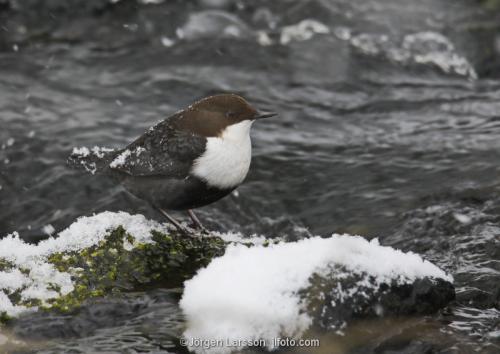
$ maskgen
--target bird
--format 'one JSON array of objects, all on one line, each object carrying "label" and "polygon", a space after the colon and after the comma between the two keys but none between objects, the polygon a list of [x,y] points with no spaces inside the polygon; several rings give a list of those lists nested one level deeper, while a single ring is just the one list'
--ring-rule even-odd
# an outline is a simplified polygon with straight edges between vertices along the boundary
[{"label": "bird", "polygon": [[126,147],[121,149],[95,148],[74,148],[68,159],[70,166],[83,168],[93,174],[99,173],[111,176],[129,192],[139,198],[148,202],[179,230],[187,234],[186,229],[166,211],[187,211],[195,227],[203,231],[208,232],[192,210],[208,205],[228,195],[244,181],[250,168],[252,149],[250,134],[252,125],[255,121],[276,116],[276,113],[260,111],[251,106],[244,98],[238,95],[226,93],[206,97],[164,119],[149,129]]}]

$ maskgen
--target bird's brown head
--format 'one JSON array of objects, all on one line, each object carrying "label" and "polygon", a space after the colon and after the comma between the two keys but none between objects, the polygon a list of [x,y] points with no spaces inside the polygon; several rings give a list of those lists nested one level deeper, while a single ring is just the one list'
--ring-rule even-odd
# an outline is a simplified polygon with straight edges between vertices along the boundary
[{"label": "bird's brown head", "polygon": [[178,113],[180,118],[178,122],[180,128],[205,137],[214,137],[219,136],[224,132],[227,127],[247,121],[249,126],[254,120],[275,116],[275,113],[260,112],[254,108],[244,99],[240,96],[233,94],[222,94],[207,97],[193,104],[184,110]]}]

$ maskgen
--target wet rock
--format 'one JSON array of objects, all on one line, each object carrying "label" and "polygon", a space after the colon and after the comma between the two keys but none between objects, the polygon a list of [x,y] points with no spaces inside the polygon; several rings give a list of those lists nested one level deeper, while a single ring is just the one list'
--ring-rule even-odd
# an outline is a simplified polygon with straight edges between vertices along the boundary
[{"label": "wet rock", "polygon": [[313,319],[313,325],[321,329],[340,330],[352,319],[434,313],[443,308],[455,298],[455,288],[450,282],[437,278],[427,278],[417,279],[412,283],[400,283],[394,279],[390,284],[384,283],[379,283],[374,277],[362,274],[355,274],[337,266],[331,270],[330,275],[326,277],[317,275],[313,276],[310,287],[303,292],[303,297],[308,303],[308,309]]},{"label": "wet rock", "polygon": [[[436,345],[432,343],[427,342],[418,340],[410,340],[400,341],[393,340],[389,341],[385,341],[374,350],[369,352],[381,354],[415,354],[419,353],[424,354],[430,354],[436,352]],[[367,350],[362,353],[369,353]]]},{"label": "wet rock", "polygon": [[62,14],[72,14],[72,15],[88,13],[98,13],[111,6],[113,2],[108,0],[70,0],[66,1],[54,0],[11,0],[11,6],[13,10],[27,15],[46,14],[52,14],[53,17]]},{"label": "wet rock", "polygon": [[5,11],[9,9],[10,9],[10,1],[8,0],[0,0],[0,12]]}]

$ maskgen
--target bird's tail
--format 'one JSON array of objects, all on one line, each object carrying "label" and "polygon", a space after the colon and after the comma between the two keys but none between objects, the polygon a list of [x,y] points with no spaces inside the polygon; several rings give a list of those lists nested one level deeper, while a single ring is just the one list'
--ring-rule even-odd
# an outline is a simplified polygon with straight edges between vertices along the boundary
[{"label": "bird's tail", "polygon": [[90,149],[85,147],[79,148],[73,148],[73,150],[67,161],[69,166],[76,168],[84,169],[88,172],[92,174],[101,173],[105,173],[109,171],[109,165],[112,160],[116,157],[118,150],[111,149],[107,148],[95,147]]}]

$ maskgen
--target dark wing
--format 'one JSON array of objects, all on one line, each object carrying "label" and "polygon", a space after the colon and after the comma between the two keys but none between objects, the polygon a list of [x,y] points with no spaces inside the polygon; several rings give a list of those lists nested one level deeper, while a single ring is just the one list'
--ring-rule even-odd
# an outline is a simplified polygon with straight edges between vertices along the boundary
[{"label": "dark wing", "polygon": [[187,176],[192,166],[193,160],[199,157],[205,151],[206,140],[205,138],[177,128],[177,120],[181,118],[178,114],[168,118],[153,127],[121,151],[109,165],[112,170],[121,172],[133,176],[162,176],[176,178],[183,178]]}]

